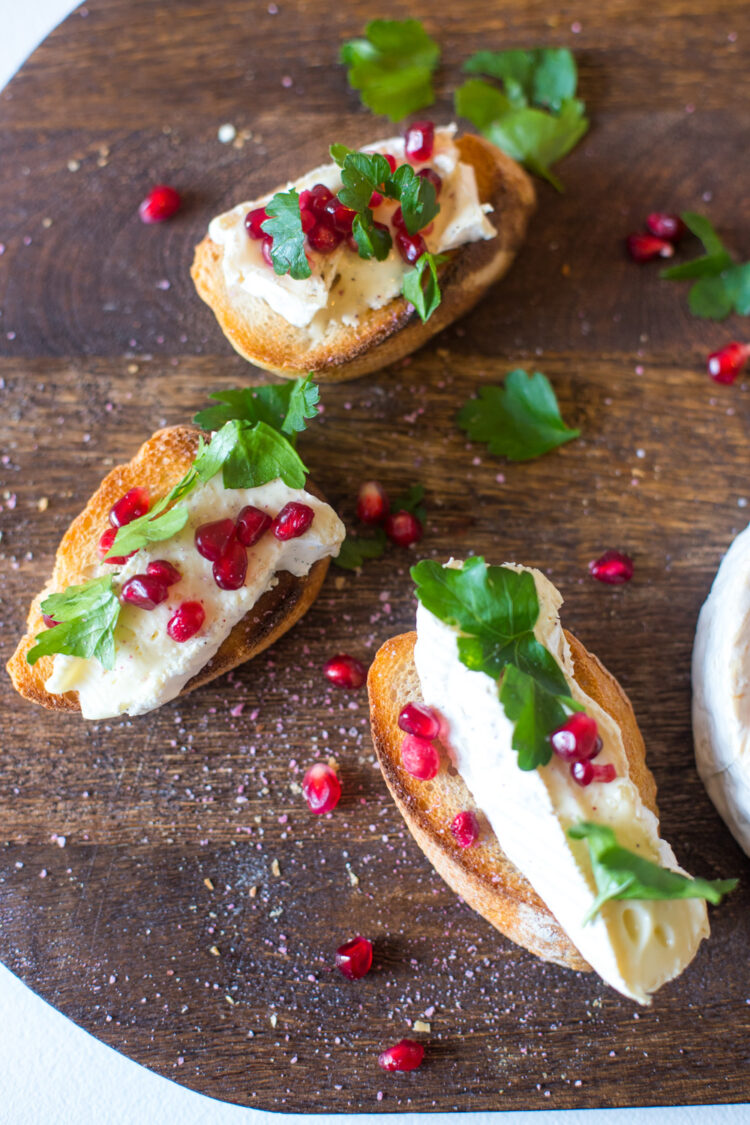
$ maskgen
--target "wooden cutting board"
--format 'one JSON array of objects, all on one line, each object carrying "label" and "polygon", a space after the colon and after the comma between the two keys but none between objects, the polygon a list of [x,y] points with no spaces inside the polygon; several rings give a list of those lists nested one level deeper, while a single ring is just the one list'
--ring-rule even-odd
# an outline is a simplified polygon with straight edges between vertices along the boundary
[{"label": "wooden cutting board", "polygon": [[[495,1109],[740,1101],[750,1097],[749,867],[707,799],[693,767],[690,723],[690,654],[696,616],[724,550],[747,519],[748,386],[717,387],[705,375],[706,352],[749,331],[744,321],[715,325],[689,316],[685,289],[625,260],[621,240],[653,208],[705,210],[738,253],[750,254],[747,180],[750,12],[745,4],[616,0],[603,4],[417,2],[410,6],[444,48],[435,119],[448,122],[461,62],[479,47],[572,45],[593,124],[590,136],[560,168],[566,194],[539,185],[539,208],[519,263],[470,316],[404,364],[354,383],[323,388],[325,411],[301,445],[315,480],[348,518],[359,480],[376,476],[392,491],[421,481],[427,490],[428,530],[419,552],[393,551],[355,576],[332,570],[322,595],[301,625],[250,666],[144,718],[96,724],[50,715],[18,699],[2,677],[0,957],[38,993],[102,1040],[158,1072],[206,1094],[266,1109],[303,1111]],[[360,109],[336,60],[337,45],[374,15],[404,15],[402,5],[219,2],[98,0],[59,27],[0,96],[0,284],[2,648],[8,658],[64,529],[110,466],[129,457],[157,425],[186,421],[214,390],[264,379],[232,353],[189,282],[188,263],[211,215],[324,161],[328,142],[362,143],[390,128]],[[328,689],[320,666],[338,650],[369,659],[383,640],[413,625],[414,607],[407,567],[421,554],[439,558],[473,551],[545,568],[565,595],[564,621],[620,679],[634,701],[657,779],[665,833],[688,870],[707,876],[741,875],[744,885],[711,915],[713,933],[688,971],[643,1011],[590,976],[544,965],[496,934],[447,890],[408,836],[378,774],[369,737],[365,694]],[[506,464],[469,445],[454,423],[455,410],[484,381],[498,382],[515,365],[545,370],[581,439],[529,465]],[[328,755],[340,762],[345,797],[331,819],[313,819],[298,793],[302,769]],[[418,1018],[431,1023],[426,1063],[413,1075],[384,1075],[375,1058]],[[357,984],[331,969],[335,946],[359,930],[375,941],[375,970]],[[137,204],[154,182],[175,184],[187,200],[178,218],[158,228],[140,224]],[[617,590],[587,577],[587,562],[611,546],[634,554],[636,579]],[[219,144],[217,128],[228,121],[238,128],[236,144]]]}]

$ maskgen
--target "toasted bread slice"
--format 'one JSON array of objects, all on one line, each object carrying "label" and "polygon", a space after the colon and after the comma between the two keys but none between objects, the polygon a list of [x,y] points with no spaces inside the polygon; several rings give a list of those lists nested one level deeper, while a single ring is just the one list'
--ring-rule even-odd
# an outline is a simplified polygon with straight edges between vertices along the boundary
[{"label": "toasted bread slice", "polygon": [[[187,472],[196,457],[201,430],[188,426],[174,426],[157,431],[144,444],[131,461],[112,470],[65,533],[57,550],[52,577],[44,590],[33,600],[27,620],[27,630],[6,666],[14,686],[22,696],[51,710],[80,711],[77,691],[51,695],[44,686],[52,671],[53,657],[41,657],[32,667],[26,658],[36,635],[45,628],[40,606],[48,595],[84,581],[100,561],[97,548],[102,531],[108,524],[108,513],[114,502],[132,487],[146,487],[155,500],[165,495]],[[281,571],[276,586],[265,594],[230,632],[213,658],[187,683],[181,694],[191,691],[256,656],[282,635],[306,612],[317,596],[331,560],[326,558],[316,562],[303,579]],[[320,492],[308,481],[307,490],[322,500]]]},{"label": "toasted bread slice", "polygon": [[340,324],[315,341],[306,329],[292,326],[262,299],[249,296],[236,287],[228,293],[222,269],[223,250],[206,236],[196,248],[191,274],[199,295],[212,309],[227,339],[245,359],[280,376],[297,377],[312,371],[318,381],[345,381],[375,371],[410,354],[477,303],[488,287],[506,273],[524,237],[528,220],[535,205],[535,192],[529,177],[516,162],[484,139],[470,134],[456,140],[462,161],[474,167],[480,202],[493,204],[492,222],[498,232],[496,238],[467,244],[450,253],[450,259],[439,269],[443,302],[424,325],[404,297],[396,297],[380,309],[367,310],[356,328]]},{"label": "toasted bread slice", "polygon": [[[447,752],[441,747],[441,770],[433,781],[420,781],[410,776],[400,765],[400,747],[404,736],[397,723],[400,710],[409,702],[423,699],[413,656],[416,632],[394,637],[380,648],[370,669],[368,680],[373,740],[385,781],[416,842],[449,886],[499,931],[540,958],[577,970],[590,970],[571,940],[519,870],[505,856],[492,829],[482,815],[461,776],[451,764]],[[645,747],[629,700],[615,679],[572,635],[566,632],[574,663],[575,677],[581,688],[621,726],[631,776],[648,808],[658,816],[655,781],[645,762]],[[478,814],[482,830],[478,844],[470,849],[460,849],[449,828],[457,812],[469,809]]]}]

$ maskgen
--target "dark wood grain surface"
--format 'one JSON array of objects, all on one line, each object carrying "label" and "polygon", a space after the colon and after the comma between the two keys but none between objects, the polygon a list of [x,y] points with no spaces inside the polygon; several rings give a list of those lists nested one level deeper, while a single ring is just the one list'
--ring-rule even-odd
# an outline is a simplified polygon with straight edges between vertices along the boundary
[{"label": "dark wood grain surface", "polygon": [[[411,841],[379,778],[369,738],[365,695],[328,689],[320,665],[337,650],[369,658],[381,642],[414,622],[408,567],[416,555],[394,551],[356,576],[333,571],[309,616],[274,648],[234,674],[143,718],[95,724],[49,715],[18,699],[2,678],[0,957],[36,991],[103,1041],[195,1090],[239,1103],[279,1110],[501,1109],[741,1101],[750,1097],[749,866],[711,806],[694,770],[689,715],[689,661],[696,616],[722,554],[748,516],[748,387],[716,388],[704,374],[705,353],[748,329],[741,321],[716,326],[688,316],[685,290],[625,261],[621,239],[652,208],[708,211],[734,250],[749,256],[747,154],[750,143],[747,5],[694,0],[506,4],[417,2],[409,6],[444,46],[435,118],[447,122],[462,60],[479,47],[573,45],[594,127],[586,141],[561,167],[565,196],[541,185],[539,210],[520,261],[472,314],[403,366],[323,391],[324,414],[302,441],[315,480],[349,517],[358,480],[375,476],[393,490],[421,480],[428,491],[429,520],[422,553],[438,557],[472,550],[545,568],[565,595],[564,621],[617,675],[634,700],[659,786],[664,831],[684,866],[699,875],[742,875],[743,887],[711,915],[713,934],[687,972],[643,1011],[590,976],[543,965],[499,936],[448,891]],[[188,280],[190,256],[211,215],[323,160],[328,142],[371,140],[389,127],[360,110],[335,59],[338,44],[374,14],[404,15],[402,5],[218,2],[102,0],[73,15],[41,47],[0,97],[0,283],[2,656],[10,654],[61,534],[110,465],[131,455],[157,425],[186,420],[212,390],[263,378],[232,353]],[[456,409],[482,380],[499,380],[515,365],[538,366],[551,376],[567,420],[583,429],[582,439],[530,465],[509,465],[469,445],[453,422]],[[340,764],[345,796],[330,820],[310,817],[298,788],[306,764],[332,755]],[[417,1019],[431,1023],[426,1064],[412,1075],[384,1075],[375,1057]],[[360,983],[348,983],[331,968],[335,946],[358,930],[375,941],[375,970]],[[174,183],[187,203],[173,222],[149,229],[139,222],[136,205],[153,182]],[[634,554],[637,577],[624,589],[601,587],[587,578],[587,561],[613,545]],[[216,140],[223,121],[239,129],[235,147]]]}]

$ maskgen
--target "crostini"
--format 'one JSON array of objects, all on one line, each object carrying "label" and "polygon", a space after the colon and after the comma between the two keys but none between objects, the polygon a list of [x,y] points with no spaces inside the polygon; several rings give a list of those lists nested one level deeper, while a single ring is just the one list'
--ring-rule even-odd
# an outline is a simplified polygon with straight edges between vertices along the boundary
[{"label": "crostini", "polygon": [[293,183],[251,202],[244,202],[211,220],[207,236],[197,246],[191,272],[198,294],[212,309],[228,341],[248,361],[282,376],[293,377],[311,371],[319,381],[350,380],[403,358],[472,307],[508,269],[524,237],[535,199],[532,183],[521,167],[489,142],[471,134],[455,139],[455,125],[436,129],[428,121],[412,126],[405,137],[388,138],[355,153],[341,145],[330,146],[335,162],[317,168]]},{"label": "crostini", "polygon": [[709,930],[705,900],[716,902],[736,881],[689,880],[678,866],[671,848],[660,838],[654,779],[645,762],[645,749],[629,700],[610,673],[560,624],[561,594],[540,572],[512,565],[489,566],[479,557],[462,564],[424,561],[412,569],[418,599],[417,632],[399,636],[381,646],[369,674],[372,735],[384,778],[414,838],[447,883],[503,934],[543,959],[579,970],[593,968],[611,986],[641,1004],[689,964]]},{"label": "crostini", "polygon": [[275,408],[283,388],[256,388],[238,409],[215,407],[203,413],[235,413],[211,435],[193,426],[175,426],[155,432],[130,462],[111,471],[65,533],[57,551],[52,578],[31,605],[26,633],[6,667],[19,694],[52,710],[79,711],[90,720],[146,713],[251,659],[275,641],[305,613],[317,596],[332,556],[337,555],[345,534],[344,526],[314,486],[305,482],[306,469],[288,436],[305,425],[300,409],[284,434],[272,424],[274,410],[255,410],[252,396],[271,391]]}]

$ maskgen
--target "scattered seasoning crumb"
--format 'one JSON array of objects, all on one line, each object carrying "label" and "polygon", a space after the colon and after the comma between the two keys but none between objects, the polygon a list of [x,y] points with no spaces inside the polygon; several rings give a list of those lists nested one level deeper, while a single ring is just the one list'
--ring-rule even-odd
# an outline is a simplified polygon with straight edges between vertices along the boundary
[{"label": "scattered seasoning crumb", "polygon": [[356,888],[359,884],[359,878],[352,869],[350,863],[347,862],[345,866],[348,873],[350,885]]},{"label": "scattered seasoning crumb", "polygon": [[214,885],[210,878],[206,877],[203,881],[208,890],[213,891],[214,889]]},{"label": "scattered seasoning crumb", "polygon": [[220,951],[217,946],[213,945],[209,950],[212,955],[216,957],[221,957]]},{"label": "scattered seasoning crumb", "polygon": [[293,81],[292,76],[286,75],[282,77],[281,83],[284,88],[289,88],[293,85]]},{"label": "scattered seasoning crumb", "polygon": [[132,363],[127,366],[127,373],[133,375],[138,373],[139,369],[138,364]]},{"label": "scattered seasoning crumb", "polygon": [[67,162],[67,167],[70,172],[77,172],[80,168],[80,161],[73,159]]},{"label": "scattered seasoning crumb", "polygon": [[219,141],[223,144],[231,143],[235,138],[238,132],[232,123],[224,123],[219,127],[217,135]]},{"label": "scattered seasoning crumb", "polygon": [[40,512],[43,512],[47,510],[49,505],[49,501],[47,497],[41,497],[37,503],[37,507]]},{"label": "scattered seasoning crumb", "polygon": [[416,1032],[423,1032],[428,1033],[431,1031],[431,1027],[430,1023],[420,1020],[415,1020],[412,1026],[412,1030]]},{"label": "scattered seasoning crumb", "polygon": [[270,1021],[272,1028],[276,1028],[277,1024],[277,1020],[278,1018],[276,1013],[272,1013],[270,1016]]},{"label": "scattered seasoning crumb", "polygon": [[249,896],[252,900],[253,899],[255,898],[257,894],[258,888],[257,886],[252,886],[249,890]]},{"label": "scattered seasoning crumb", "polygon": [[281,873],[280,867],[278,859],[274,859],[272,862],[271,867],[272,874],[276,877],[280,877]]},{"label": "scattered seasoning crumb", "polygon": [[48,217],[42,218],[42,224],[41,224],[44,229],[48,229],[52,226],[53,222],[52,218]]}]

